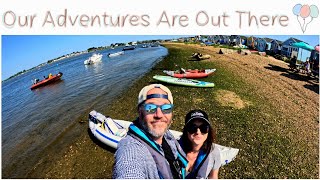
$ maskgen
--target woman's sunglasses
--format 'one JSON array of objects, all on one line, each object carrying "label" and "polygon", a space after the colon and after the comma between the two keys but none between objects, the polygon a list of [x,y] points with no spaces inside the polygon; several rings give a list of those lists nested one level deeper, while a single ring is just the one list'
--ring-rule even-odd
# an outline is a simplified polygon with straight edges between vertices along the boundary
[{"label": "woman's sunglasses", "polygon": [[208,133],[209,129],[209,125],[205,124],[203,124],[199,126],[198,126],[194,124],[190,125],[189,125],[185,128],[187,128],[187,132],[190,132],[188,133],[193,134],[197,132],[198,128],[199,128],[202,134],[204,134]]},{"label": "woman's sunglasses", "polygon": [[163,114],[167,114],[172,113],[173,109],[173,104],[165,104],[161,105],[149,104],[144,104],[143,106],[146,113],[147,114],[154,114],[156,112],[158,107],[160,108]]}]

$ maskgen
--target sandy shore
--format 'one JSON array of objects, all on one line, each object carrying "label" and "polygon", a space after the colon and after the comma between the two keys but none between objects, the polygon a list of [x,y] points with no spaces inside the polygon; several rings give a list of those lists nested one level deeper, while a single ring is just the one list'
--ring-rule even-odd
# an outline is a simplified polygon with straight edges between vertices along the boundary
[{"label": "sandy shore", "polygon": [[[208,47],[200,47],[199,45],[167,44],[166,46],[170,48],[177,48],[182,49],[189,48],[202,53],[211,55],[211,59],[205,61],[207,63],[214,62],[224,66],[241,79],[247,83],[252,85],[252,90],[274,106],[288,121],[277,122],[279,125],[273,130],[278,133],[286,133],[286,136],[296,142],[310,142],[308,145],[313,153],[317,153],[318,142],[318,138],[319,88],[319,82],[315,79],[311,79],[302,74],[298,75],[294,74],[288,72],[288,64],[270,57],[264,57],[257,55],[250,55],[228,54],[222,55],[218,54],[219,48]],[[112,166],[114,161],[113,150],[96,141],[88,135],[87,126],[87,122],[77,125],[83,132],[81,136],[71,145],[66,149],[61,150],[53,162],[49,162],[45,159],[36,166],[32,172],[30,172],[26,178],[74,178],[78,179],[87,178],[111,178],[112,170]],[[297,131],[290,131],[285,128],[288,124]],[[241,102],[235,102],[235,108],[242,106]],[[133,94],[134,97],[139,93],[136,89]],[[232,99],[232,94],[230,94],[229,99]],[[135,109],[132,106],[129,110]],[[128,118],[133,118],[130,114]],[[130,104],[135,102],[127,102]],[[317,172],[312,173],[317,175]],[[285,178],[285,176],[280,177]]]}]

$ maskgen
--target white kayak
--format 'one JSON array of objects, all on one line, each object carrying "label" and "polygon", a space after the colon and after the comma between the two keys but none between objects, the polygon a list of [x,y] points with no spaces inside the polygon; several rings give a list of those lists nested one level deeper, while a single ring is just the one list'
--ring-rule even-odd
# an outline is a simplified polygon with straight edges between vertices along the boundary
[{"label": "white kayak", "polygon": [[[99,140],[105,144],[111,147],[116,149],[119,141],[126,136],[129,127],[132,122],[123,120],[119,120],[113,119],[109,117],[105,117],[104,115],[93,110],[89,114],[89,127],[93,135]],[[228,147],[227,147],[217,144],[214,145],[217,146],[220,151],[222,166],[229,163],[230,162],[235,158],[239,151],[239,149]],[[182,132],[177,131],[173,130],[169,130],[174,136],[177,139],[181,138]]]}]

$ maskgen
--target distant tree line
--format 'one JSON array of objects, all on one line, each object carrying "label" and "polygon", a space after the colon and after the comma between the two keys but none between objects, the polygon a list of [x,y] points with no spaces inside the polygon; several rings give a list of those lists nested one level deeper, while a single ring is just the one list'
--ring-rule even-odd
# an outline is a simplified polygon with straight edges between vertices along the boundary
[{"label": "distant tree line", "polygon": [[23,70],[9,77],[7,80],[14,77],[24,73],[28,71],[27,70]]},{"label": "distant tree line", "polygon": [[102,46],[98,47],[92,47],[87,49],[88,53],[89,52],[100,50],[106,49],[106,46]]},{"label": "distant tree line", "polygon": [[[43,63],[39,65],[28,70],[23,70],[11,76],[5,80],[4,81],[8,80],[19,75],[31,70],[35,69],[35,68],[40,66],[46,64],[46,63]],[[92,47],[87,49],[88,52],[90,52],[94,51],[107,49],[109,46],[102,46],[98,47]],[[47,64],[53,63],[55,60],[63,58],[71,54],[76,54],[81,52],[74,52],[66,55],[63,55],[59,57],[49,60],[48,59]],[[158,40],[149,40],[141,41],[137,41],[137,44],[150,43],[154,43],[162,40],[160,40],[160,39]],[[125,43],[113,43],[115,44],[110,44],[110,48],[111,47],[120,46],[124,46],[127,44]],[[132,42],[127,43],[130,45],[132,45]]]}]

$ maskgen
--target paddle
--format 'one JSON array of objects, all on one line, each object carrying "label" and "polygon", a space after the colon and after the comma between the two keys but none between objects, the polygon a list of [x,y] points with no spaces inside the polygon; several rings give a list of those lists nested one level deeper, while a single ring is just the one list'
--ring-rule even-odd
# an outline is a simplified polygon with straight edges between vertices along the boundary
[{"label": "paddle", "polygon": [[180,69],[180,73],[183,74],[181,73],[186,73],[186,70],[177,64],[175,62],[174,65]]}]

